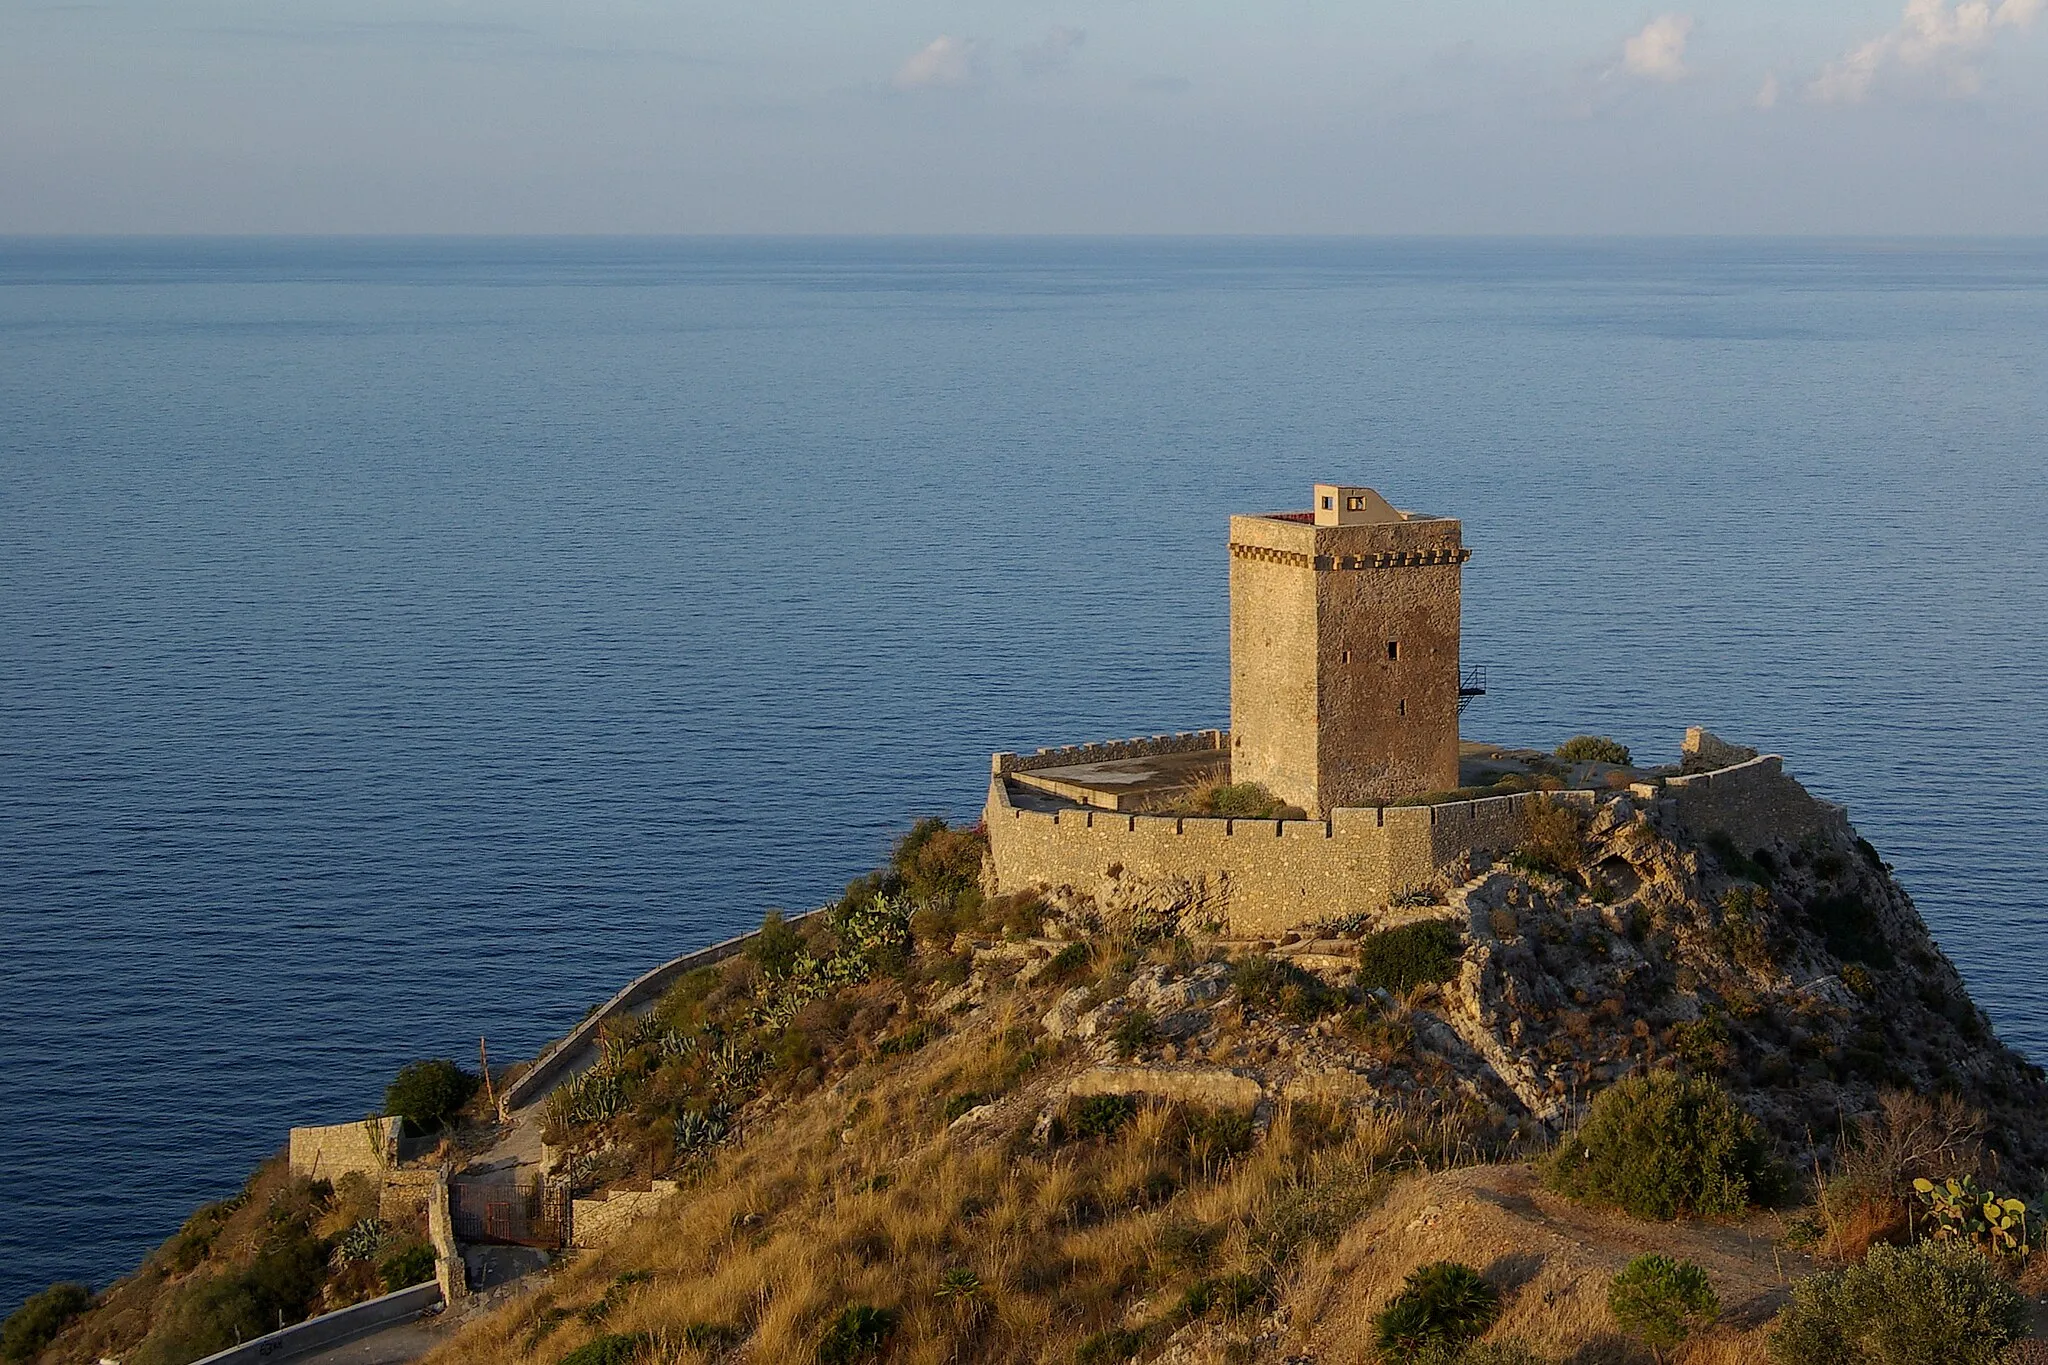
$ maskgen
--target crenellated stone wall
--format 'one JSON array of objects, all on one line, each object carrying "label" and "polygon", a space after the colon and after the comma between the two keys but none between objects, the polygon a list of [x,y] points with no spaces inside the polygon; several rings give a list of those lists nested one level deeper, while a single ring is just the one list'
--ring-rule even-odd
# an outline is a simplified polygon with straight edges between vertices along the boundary
[{"label": "crenellated stone wall", "polygon": [[[1527,793],[1440,805],[1338,808],[1324,821],[1138,815],[1087,809],[1033,810],[1013,805],[1003,773],[1018,771],[1013,755],[997,754],[984,814],[996,893],[1042,888],[1084,894],[1109,911],[1129,908],[1172,909],[1196,923],[1214,923],[1239,936],[1275,934],[1315,921],[1379,913],[1398,892],[1463,880],[1473,859],[1503,856],[1522,842],[1528,807],[1547,794]],[[1107,745],[1059,749],[1057,766],[1133,756]],[[1547,797],[1592,806],[1594,792],[1557,792]]]}]

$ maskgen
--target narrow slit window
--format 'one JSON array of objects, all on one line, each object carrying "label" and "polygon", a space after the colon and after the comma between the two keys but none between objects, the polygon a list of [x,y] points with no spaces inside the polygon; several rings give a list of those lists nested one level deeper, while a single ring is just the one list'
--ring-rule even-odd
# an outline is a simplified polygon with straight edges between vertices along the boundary
[{"label": "narrow slit window", "polygon": [[1405,699],[1402,699],[1397,702],[1397,714],[1405,717]]},{"label": "narrow slit window", "polygon": [[1397,660],[1400,656],[1399,649],[1400,651],[1399,642],[1391,640],[1386,643],[1386,657],[1390,660]]},{"label": "narrow slit window", "polygon": [[1349,664],[1351,660],[1350,651],[1347,649],[1340,652],[1340,662],[1344,664]]}]

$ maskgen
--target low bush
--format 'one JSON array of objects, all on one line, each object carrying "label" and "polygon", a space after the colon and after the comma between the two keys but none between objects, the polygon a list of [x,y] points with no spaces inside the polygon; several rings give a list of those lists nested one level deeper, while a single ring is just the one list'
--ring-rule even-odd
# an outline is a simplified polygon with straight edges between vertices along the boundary
[{"label": "low bush", "polygon": [[979,828],[953,829],[943,819],[929,818],[917,822],[898,842],[892,854],[892,868],[901,879],[903,892],[914,900],[978,906],[981,869],[989,843]]},{"label": "low bush", "polygon": [[1411,1361],[1427,1352],[1459,1347],[1479,1337],[1492,1323],[1499,1312],[1499,1292],[1471,1266],[1447,1261],[1423,1265],[1408,1275],[1400,1292],[1374,1317],[1376,1345],[1383,1357],[1393,1361]]},{"label": "low bush", "polygon": [[1267,1304],[1272,1293],[1266,1282],[1252,1274],[1241,1274],[1207,1278],[1190,1285],[1183,1294],[1179,1307],[1180,1316],[1193,1319],[1215,1312],[1227,1317],[1235,1317]]},{"label": "low bush", "polygon": [[1121,1059],[1130,1060],[1155,1040],[1158,1032],[1157,1022],[1151,1011],[1140,1006],[1132,1009],[1117,1020],[1110,1031],[1110,1037]]},{"label": "low bush", "polygon": [[1559,876],[1575,876],[1581,871],[1585,856],[1585,832],[1587,816],[1575,806],[1546,797],[1539,797],[1532,801],[1525,811],[1525,835],[1522,843],[1510,858],[1511,864],[1523,870]]},{"label": "low bush", "polygon": [[1293,964],[1265,955],[1255,955],[1238,959],[1232,965],[1230,977],[1231,987],[1239,1001],[1248,1008],[1261,1009],[1306,1023],[1343,1007],[1345,1000],[1313,974]]},{"label": "low bush", "polygon": [[896,1325],[895,1315],[889,1310],[863,1304],[848,1307],[824,1331],[817,1347],[817,1358],[821,1365],[852,1365],[877,1359]]},{"label": "low bush", "polygon": [[1455,977],[1463,951],[1463,935],[1454,923],[1432,919],[1374,933],[1362,940],[1357,981],[1362,990],[1384,989],[1397,995],[1417,986],[1443,983]]},{"label": "low bush", "polygon": [[1555,748],[1554,757],[1565,762],[1596,762],[1623,765],[1630,764],[1630,749],[1612,739],[1602,736],[1583,734],[1569,739]]},{"label": "low bush", "polygon": [[2028,1330],[2025,1300],[1984,1256],[1964,1245],[1926,1243],[1911,1247],[1873,1246],[1863,1264],[1807,1278],[1798,1283],[1769,1340],[1770,1357],[1781,1365],[1807,1365],[1824,1360],[1832,1365],[1995,1365]]},{"label": "low bush", "polygon": [[1046,985],[1069,986],[1088,978],[1092,962],[1092,956],[1088,943],[1077,941],[1067,945],[1054,955],[1035,980]]},{"label": "low bush", "polygon": [[1066,1136],[1072,1140],[1081,1141],[1114,1133],[1130,1122],[1137,1114],[1137,1100],[1129,1095],[1099,1094],[1085,1097],[1069,1105],[1063,1122]]},{"label": "low bush", "polygon": [[1661,1363],[1663,1351],[1681,1345],[1693,1332],[1711,1324],[1719,1314],[1719,1302],[1703,1270],[1694,1263],[1652,1253],[1635,1258],[1611,1280],[1608,1293],[1609,1310],[1623,1329],[1648,1345]]},{"label": "low bush", "polygon": [[1551,1187],[1581,1202],[1616,1207],[1641,1219],[1665,1221],[1684,1216],[1733,1216],[1776,1193],[1777,1175],[1756,1122],[1714,1080],[1659,1071],[1630,1077],[1610,1087],[1596,1098],[1582,1127],[1565,1139],[1544,1170]]},{"label": "low bush", "polygon": [[652,1333],[621,1334],[613,1333],[600,1336],[560,1357],[558,1365],[632,1365],[648,1354],[657,1343]]},{"label": "low bush", "polygon": [[30,1296],[6,1320],[0,1331],[0,1358],[10,1363],[30,1361],[75,1318],[91,1306],[94,1297],[86,1285],[62,1281]]},{"label": "low bush", "polygon": [[430,1059],[412,1062],[402,1067],[385,1091],[385,1114],[403,1118],[415,1132],[431,1133],[439,1130],[467,1103],[480,1084],[479,1078],[464,1071],[450,1059]]},{"label": "low bush", "polygon": [[1211,782],[1198,787],[1189,797],[1187,805],[1192,814],[1253,819],[1305,819],[1307,813],[1300,807],[1286,803],[1264,786],[1254,782],[1226,783]]},{"label": "low bush", "polygon": [[436,1257],[431,1247],[424,1243],[416,1242],[383,1256],[378,1265],[378,1274],[386,1292],[394,1292],[433,1279],[436,1273]]}]

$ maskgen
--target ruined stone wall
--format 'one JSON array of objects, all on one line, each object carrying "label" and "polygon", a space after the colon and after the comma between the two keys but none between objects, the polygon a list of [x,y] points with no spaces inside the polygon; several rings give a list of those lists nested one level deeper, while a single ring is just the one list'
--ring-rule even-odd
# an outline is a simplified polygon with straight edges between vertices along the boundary
[{"label": "ruined stone wall", "polygon": [[[1037,887],[1066,889],[1089,896],[1107,912],[1178,910],[1191,923],[1217,922],[1238,935],[1273,935],[1314,921],[1383,912],[1392,894],[1464,876],[1473,856],[1499,856],[1519,844],[1531,793],[1437,806],[1337,809],[1328,820],[1261,820],[1134,815],[1093,810],[1033,811],[1013,806],[1002,776],[993,776],[985,812],[996,891],[1004,893]],[[1552,793],[1553,798],[1593,803],[1594,793]]]},{"label": "ruined stone wall", "polygon": [[403,1120],[384,1116],[335,1125],[291,1127],[288,1160],[294,1176],[335,1181],[352,1172],[379,1179],[397,1163]]},{"label": "ruined stone wall", "polygon": [[1842,807],[1813,797],[1794,779],[1784,774],[1782,757],[1767,754],[1723,769],[1666,780],[1662,794],[1677,818],[1694,836],[1725,833],[1745,855],[1780,838],[1797,840],[1810,834],[1845,828],[1847,816]]}]

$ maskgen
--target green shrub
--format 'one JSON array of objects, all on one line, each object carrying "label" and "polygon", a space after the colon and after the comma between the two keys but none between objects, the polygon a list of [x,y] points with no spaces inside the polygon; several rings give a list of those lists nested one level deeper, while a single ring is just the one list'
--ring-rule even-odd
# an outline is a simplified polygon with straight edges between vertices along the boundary
[{"label": "green shrub", "polygon": [[1551,1187],[1582,1202],[1617,1207],[1641,1219],[1665,1221],[1683,1216],[1734,1216],[1774,1191],[1776,1174],[1755,1121],[1714,1080],[1659,1071],[1629,1077],[1597,1096],[1583,1125],[1565,1140],[1545,1168]]},{"label": "green shrub", "polygon": [[298,1226],[273,1228],[269,1241],[247,1267],[200,1277],[181,1287],[160,1325],[154,1329],[133,1365],[165,1365],[199,1358],[302,1320],[315,1308],[328,1268],[328,1246]]},{"label": "green shrub", "polygon": [[1157,1035],[1157,1022],[1150,1010],[1137,1006],[1122,1016],[1110,1030],[1110,1037],[1120,1057],[1129,1060],[1151,1043]]},{"label": "green shrub", "polygon": [[1571,738],[1558,746],[1554,752],[1556,758],[1565,762],[1596,762],[1620,765],[1630,764],[1630,749],[1608,737],[1583,734]]},{"label": "green shrub", "polygon": [[1249,1008],[1266,1010],[1304,1023],[1339,1009],[1345,1004],[1344,998],[1311,973],[1293,964],[1265,955],[1255,955],[1238,959],[1232,964],[1230,978],[1232,988],[1240,1002]]},{"label": "green shrub", "polygon": [[402,1117],[415,1132],[428,1133],[437,1131],[466,1104],[480,1084],[479,1078],[464,1071],[451,1059],[430,1059],[409,1063],[401,1069],[386,1090],[384,1107],[387,1115]]},{"label": "green shrub", "polygon": [[920,819],[898,842],[892,854],[892,868],[901,879],[903,891],[913,899],[956,902],[964,898],[978,901],[981,869],[988,845],[986,836],[978,829],[953,829],[941,818]]},{"label": "green shrub", "polygon": [[1981,1253],[1958,1244],[1925,1243],[1905,1248],[1874,1244],[1863,1264],[1799,1281],[1769,1340],[1770,1357],[1781,1365],[1804,1365],[1822,1360],[1835,1365],[1994,1365],[2005,1358],[2006,1348],[2028,1331],[2026,1301]]},{"label": "green shrub", "polygon": [[1451,980],[1457,973],[1463,950],[1463,935],[1454,923],[1430,919],[1367,935],[1361,946],[1357,983],[1364,990],[1384,989],[1397,995],[1419,985],[1438,984]]},{"label": "green shrub", "polygon": [[378,1262],[378,1274],[386,1292],[394,1292],[426,1281],[436,1276],[436,1257],[431,1247],[424,1243],[415,1242],[408,1246],[392,1251]]},{"label": "green shrub", "polygon": [[1456,1347],[1446,1346],[1426,1349],[1410,1357],[1414,1365],[1548,1365],[1547,1359],[1520,1341],[1509,1340],[1496,1342],[1474,1342]]},{"label": "green shrub", "polygon": [[787,923],[781,912],[771,911],[764,915],[760,929],[745,945],[744,954],[765,975],[773,979],[788,977],[804,953],[805,945],[799,930]]},{"label": "green shrub", "polygon": [[75,1318],[92,1306],[93,1295],[86,1285],[61,1281],[31,1296],[5,1320],[4,1327],[0,1327],[0,1358],[8,1362],[25,1362],[31,1360]]},{"label": "green shrub", "polygon": [[1137,1100],[1129,1095],[1099,1094],[1085,1097],[1069,1107],[1065,1125],[1069,1136],[1077,1141],[1114,1133],[1132,1120],[1137,1113]]},{"label": "green shrub", "polygon": [[1204,1279],[1188,1287],[1182,1297],[1178,1310],[1181,1316],[1192,1319],[1216,1312],[1228,1317],[1236,1317],[1266,1304],[1270,1298],[1270,1287],[1257,1276],[1243,1273]]},{"label": "green shrub", "polygon": [[1499,1292],[1474,1269],[1461,1263],[1445,1261],[1423,1265],[1408,1275],[1401,1290],[1374,1318],[1376,1345],[1383,1356],[1395,1361],[1410,1360],[1426,1351],[1458,1347],[1482,1334],[1493,1322],[1499,1310]]},{"label": "green shrub", "polygon": [[1070,985],[1087,977],[1093,959],[1087,942],[1077,941],[1067,945],[1055,954],[1034,980],[1038,983],[1049,985]]},{"label": "green shrub", "polygon": [[615,1333],[602,1335],[560,1357],[558,1365],[631,1365],[642,1358],[656,1343],[653,1333],[620,1334]]},{"label": "green shrub", "polygon": [[827,1327],[820,1340],[817,1350],[819,1365],[853,1365],[878,1358],[896,1324],[895,1314],[888,1310],[863,1304],[849,1307]]},{"label": "green shrub", "polygon": [[1148,1328],[1141,1327],[1136,1329],[1116,1328],[1096,1333],[1083,1340],[1077,1348],[1075,1357],[1076,1365],[1111,1365],[1132,1359],[1146,1346],[1152,1334]]},{"label": "green shrub", "polygon": [[1538,797],[1529,804],[1524,813],[1525,833],[1523,842],[1510,857],[1510,863],[1522,870],[1561,876],[1574,876],[1582,869],[1585,854],[1584,838],[1587,816],[1575,806],[1546,797]]},{"label": "green shrub", "polygon": [[1623,1329],[1648,1344],[1661,1361],[1663,1351],[1680,1345],[1695,1330],[1708,1325],[1719,1315],[1719,1302],[1703,1270],[1695,1264],[1657,1254],[1647,1254],[1636,1258],[1611,1280],[1608,1293],[1609,1310]]},{"label": "green shrub", "polygon": [[1304,819],[1307,813],[1301,808],[1286,803],[1264,786],[1254,782],[1210,783],[1196,789],[1188,803],[1195,814],[1248,819]]}]

